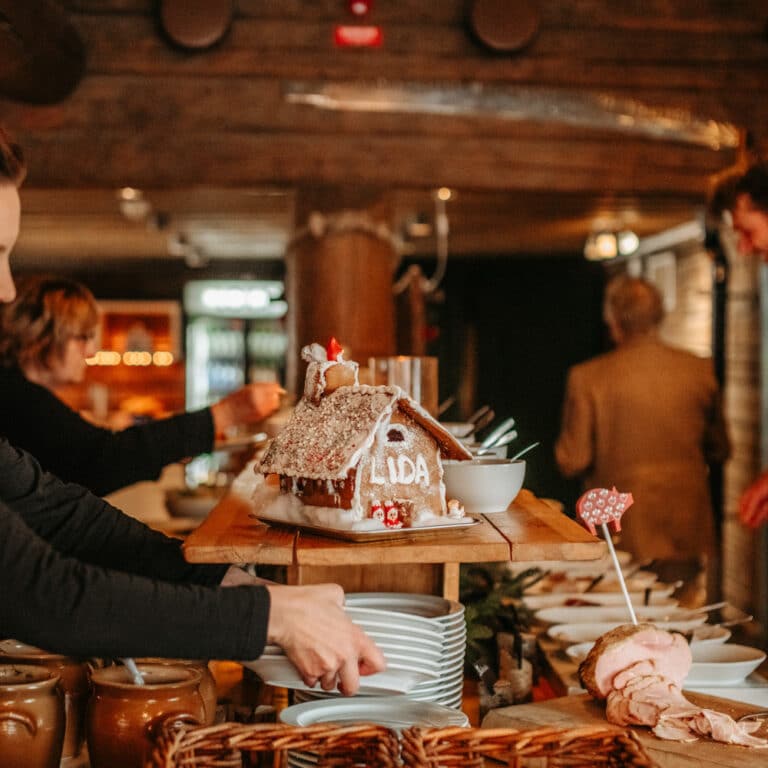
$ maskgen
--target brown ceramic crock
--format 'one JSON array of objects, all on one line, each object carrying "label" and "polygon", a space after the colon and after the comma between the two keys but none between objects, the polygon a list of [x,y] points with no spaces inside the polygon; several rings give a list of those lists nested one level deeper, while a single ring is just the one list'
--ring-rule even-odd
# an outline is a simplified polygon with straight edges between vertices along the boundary
[{"label": "brown ceramic crock", "polygon": [[163,727],[181,723],[199,725],[205,723],[205,708],[199,691],[201,672],[187,665],[138,664],[138,668],[145,680],[145,686],[133,683],[126,668],[119,666],[93,670],[91,674],[92,693],[88,703],[86,719],[86,734],[91,768],[143,768],[149,756],[154,738]]},{"label": "brown ceramic crock", "polygon": [[209,725],[214,723],[217,709],[217,689],[215,679],[206,661],[202,660],[172,659],[148,657],[135,660],[139,664],[157,664],[167,666],[188,666],[201,672],[201,678],[199,691],[205,708],[205,724]]},{"label": "brown ceramic crock", "polygon": [[61,758],[65,727],[64,696],[58,675],[45,668],[31,665],[9,664],[0,664],[0,764],[17,768],[58,768]]},{"label": "brown ceramic crock", "polygon": [[86,662],[73,658],[48,652],[39,648],[14,640],[0,641],[0,663],[12,662],[45,667],[59,676],[64,693],[65,716],[66,724],[62,756],[62,760],[78,756],[85,742],[84,723],[86,703],[89,692],[88,667]]}]

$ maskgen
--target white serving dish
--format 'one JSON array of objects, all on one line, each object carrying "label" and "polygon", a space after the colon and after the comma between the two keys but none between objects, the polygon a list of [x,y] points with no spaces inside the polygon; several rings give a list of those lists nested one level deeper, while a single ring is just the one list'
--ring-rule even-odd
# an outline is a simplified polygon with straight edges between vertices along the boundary
[{"label": "white serving dish", "polygon": [[766,654],[762,650],[744,645],[726,643],[722,644],[708,644],[692,646],[691,650],[693,659],[691,668],[684,682],[684,687],[711,685],[732,685],[740,683],[758,667],[766,658]]},{"label": "white serving dish", "polygon": [[[360,678],[359,696],[382,695],[394,695],[406,693],[421,683],[436,679],[436,672],[414,668],[401,668],[393,664],[389,664],[387,670]],[[293,689],[322,691],[319,684],[311,688],[304,683],[297,670],[287,657],[269,657],[263,656],[255,660],[242,662],[243,666],[253,670],[265,683],[278,687]]]},{"label": "white serving dish", "polygon": [[[573,578],[562,575],[549,575],[534,584],[525,594],[576,593],[583,593],[592,584],[593,578],[585,577]],[[625,580],[627,590],[631,593],[644,593],[646,589],[670,596],[679,585],[659,582],[656,574],[649,571],[638,571]],[[621,593],[621,586],[614,575],[607,575],[587,594],[606,594]]]},{"label": "white serving dish", "polygon": [[481,458],[468,461],[443,460],[443,479],[446,489],[446,498],[459,500],[464,506],[467,514],[501,512],[506,510],[522,488],[525,475],[526,462],[522,460],[513,460],[494,458]]},{"label": "white serving dish", "polygon": [[[553,574],[573,574],[583,577],[591,578],[608,571],[614,567],[612,558],[607,554],[600,558],[588,560],[551,560],[510,562],[507,566],[510,571],[515,574],[530,568],[537,568],[543,571],[548,571]],[[624,567],[632,561],[632,554],[623,550],[616,550],[616,554],[620,564]]]},{"label": "white serving dish", "polygon": [[[589,641],[594,641],[601,635],[622,624],[631,623],[627,617],[624,621],[612,622],[560,624],[550,626],[547,630],[547,635],[561,644],[564,648],[569,645]],[[686,621],[660,622],[652,622],[659,628],[671,631],[686,632],[704,623],[706,616],[702,615],[696,618]]]},{"label": "white serving dish", "polygon": [[[527,607],[533,611],[557,607],[567,607],[566,603],[571,600],[581,600],[601,606],[624,605],[624,595],[619,591],[602,593],[593,592],[587,593],[571,592],[529,595],[524,595],[522,600]],[[649,604],[655,606],[664,606],[668,608],[674,608],[679,604],[679,600],[667,596],[664,592],[653,590],[649,596]],[[645,592],[631,592],[630,597],[634,607],[644,606]]]},{"label": "white serving dish", "polygon": [[[731,636],[731,632],[726,628],[713,625],[707,625],[705,624],[692,630],[692,636],[690,642],[691,647],[719,644],[723,643]],[[565,654],[575,663],[580,663],[587,655],[594,645],[594,640],[569,645],[565,650]]]},{"label": "white serving dish", "polygon": [[444,625],[458,623],[463,623],[464,606],[460,603],[437,596],[426,594],[408,593],[367,592],[369,593],[347,593],[345,597],[345,605],[349,607],[378,609],[416,615],[430,619]]},{"label": "white serving dish", "polygon": [[576,643],[568,646],[565,650],[566,655],[574,662],[578,664],[584,660],[594,645],[594,641],[585,641],[587,642]]},{"label": "white serving dish", "polygon": [[280,720],[288,725],[305,726],[322,723],[361,722],[371,722],[398,730],[417,725],[427,727],[468,727],[469,721],[465,713],[429,702],[412,701],[402,697],[372,697],[364,698],[323,699],[290,706],[281,711]]},{"label": "white serving dish", "polygon": [[730,639],[732,633],[728,628],[717,625],[704,624],[692,630],[691,645],[713,645],[725,643]]},{"label": "white serving dish", "polygon": [[[534,619],[541,624],[566,624],[607,622],[626,623],[631,620],[627,606],[622,604],[605,606],[568,606],[547,608],[534,612]],[[705,623],[707,614],[663,605],[661,606],[634,606],[635,615],[639,622],[685,622],[700,618],[699,624]]]}]

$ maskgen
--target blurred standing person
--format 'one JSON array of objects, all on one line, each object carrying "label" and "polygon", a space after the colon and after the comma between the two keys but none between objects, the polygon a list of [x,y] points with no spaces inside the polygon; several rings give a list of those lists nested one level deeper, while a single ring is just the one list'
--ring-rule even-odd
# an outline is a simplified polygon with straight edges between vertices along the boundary
[{"label": "blurred standing person", "polygon": [[569,369],[560,433],[555,446],[555,458],[565,477],[582,477],[584,488],[616,486],[621,492],[631,492],[636,502],[621,522],[620,545],[639,560],[652,559],[661,579],[694,581],[706,559],[714,556],[714,522],[708,479],[708,464],[723,463],[729,456],[730,446],[723,417],[721,395],[710,361],[662,343],[658,330],[664,316],[663,303],[657,288],[647,281],[622,275],[611,280],[606,287],[603,314],[616,349]]},{"label": "blurred standing person", "polygon": [[[759,257],[763,262],[768,262],[768,163],[760,162],[754,164],[738,177],[729,176],[715,192],[713,203],[714,212],[720,214],[725,210],[729,210],[732,218],[732,227],[737,236],[737,248],[742,255]],[[752,483],[742,495],[739,504],[739,516],[742,524],[755,528],[768,521],[768,469]]]},{"label": "blurred standing person", "polygon": [[96,301],[89,288],[72,279],[40,274],[19,281],[16,299],[0,308],[0,396],[4,404],[0,414],[0,433],[12,443],[32,453],[45,469],[66,480],[76,482],[102,496],[141,480],[156,480],[167,464],[214,450],[216,437],[224,437],[231,427],[258,422],[277,410],[282,389],[275,383],[248,384],[206,409],[182,413],[113,432],[90,423],[56,396],[56,387],[84,381],[87,357],[94,355],[99,313]]}]

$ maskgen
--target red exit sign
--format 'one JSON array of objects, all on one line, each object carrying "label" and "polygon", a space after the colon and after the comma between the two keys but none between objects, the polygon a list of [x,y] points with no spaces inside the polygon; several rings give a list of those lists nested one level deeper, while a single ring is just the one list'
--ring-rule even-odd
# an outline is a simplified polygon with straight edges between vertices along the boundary
[{"label": "red exit sign", "polygon": [[380,47],[383,42],[383,35],[380,27],[372,25],[337,25],[334,29],[334,42],[339,47]]}]

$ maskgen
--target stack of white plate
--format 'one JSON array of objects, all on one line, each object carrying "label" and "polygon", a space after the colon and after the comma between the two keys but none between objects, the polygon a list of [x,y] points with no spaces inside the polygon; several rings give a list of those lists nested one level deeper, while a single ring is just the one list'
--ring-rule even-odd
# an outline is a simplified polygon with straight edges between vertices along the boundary
[{"label": "stack of white plate", "polygon": [[[416,725],[427,727],[469,727],[469,721],[465,714],[441,705],[424,702],[404,701],[402,696],[394,697],[337,698],[312,701],[294,705],[283,710],[280,714],[281,721],[290,725],[305,726],[326,723],[372,722],[398,731]],[[287,755],[287,765],[291,768],[315,768],[319,761],[319,754],[310,751],[290,750]]]},{"label": "stack of white plate", "polygon": [[[459,603],[430,595],[399,593],[351,593],[346,596],[346,610],[351,619],[365,630],[379,646],[387,659],[387,671],[380,675],[393,674],[404,666],[430,673],[431,677],[422,679],[391,693],[405,694],[399,698],[434,703],[459,710],[462,702],[464,659],[466,644],[466,627],[464,619],[464,607]],[[293,699],[296,703],[334,697],[340,694],[297,688]],[[378,675],[361,678],[360,695],[380,695],[385,691],[372,689],[369,681],[377,682]]]}]

